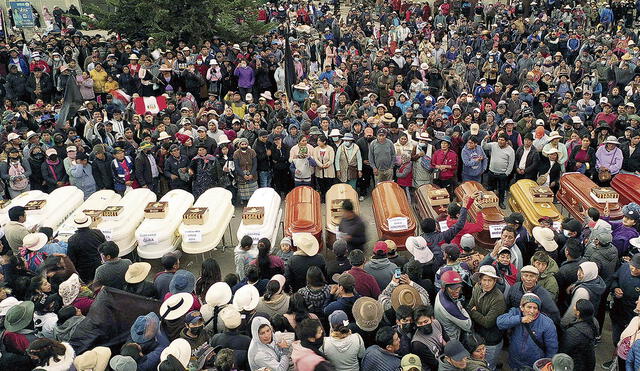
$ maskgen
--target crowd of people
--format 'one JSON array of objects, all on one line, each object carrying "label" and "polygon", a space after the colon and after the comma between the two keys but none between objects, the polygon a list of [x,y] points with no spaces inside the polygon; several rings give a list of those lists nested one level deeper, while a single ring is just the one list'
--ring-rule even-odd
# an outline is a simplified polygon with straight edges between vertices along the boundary
[{"label": "crowd of people", "polygon": [[[507,4],[444,0],[421,3],[394,1],[354,4],[343,13],[339,3],[295,2],[268,3],[257,10],[258,19],[275,24],[271,32],[243,41],[212,39],[193,45],[192,40],[86,36],[57,8],[47,33],[25,40],[14,35],[0,41],[1,148],[0,169],[5,200],[32,189],[48,192],[69,184],[82,189],[86,198],[98,190],[111,189],[121,194],[143,186],[160,196],[173,189],[187,190],[197,197],[213,186],[231,190],[235,206],[245,204],[258,187],[272,187],[283,196],[299,185],[313,185],[323,197],[334,183],[347,183],[365,200],[374,185],[395,180],[412,200],[416,187],[431,183],[450,191],[464,181],[477,181],[497,194],[507,224],[491,252],[476,248],[474,234],[482,229],[482,211],[473,222],[467,218],[473,194],[447,206],[446,230],[430,217],[420,221],[421,235],[407,238],[405,254],[387,237],[368,245],[364,221],[346,201],[337,241],[323,254],[315,237],[301,232],[277,242],[245,236],[234,251],[235,268],[224,276],[216,259],[205,259],[198,275],[181,266],[179,251],[161,257],[162,270],[153,276],[149,262],[132,262],[84,216],[75,217],[76,231],[67,242],[58,241],[51,228],[27,229],[25,208],[11,207],[3,230],[0,278],[0,369],[5,370],[301,370],[549,370],[640,369],[640,204],[624,204],[622,221],[609,220],[608,210],[585,209],[584,222],[568,217],[559,227],[545,217],[529,230],[522,214],[506,211],[509,185],[528,178],[557,192],[561,173],[578,171],[604,187],[619,174],[640,175],[640,43],[636,23],[640,10],[634,1],[550,1]],[[75,81],[84,104],[69,117],[62,98]],[[167,108],[139,112],[138,97],[163,99]],[[608,310],[614,348],[604,347],[601,337]],[[596,351],[610,361],[596,365]]]}]

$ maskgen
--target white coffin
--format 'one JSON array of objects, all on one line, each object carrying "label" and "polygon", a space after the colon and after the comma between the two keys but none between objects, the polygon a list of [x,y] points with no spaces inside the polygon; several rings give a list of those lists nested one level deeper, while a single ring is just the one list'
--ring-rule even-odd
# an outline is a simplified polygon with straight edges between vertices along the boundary
[{"label": "white coffin", "polygon": [[257,245],[258,240],[262,238],[268,238],[273,246],[275,246],[275,240],[278,233],[280,220],[282,215],[281,202],[281,197],[273,188],[258,188],[252,195],[247,204],[247,208],[254,207],[264,207],[264,218],[262,224],[246,224],[241,220],[237,233],[238,243],[244,235],[248,235],[252,237],[255,245]]},{"label": "white coffin", "polygon": [[121,197],[120,195],[112,190],[101,190],[94,193],[88,198],[70,215],[64,221],[57,230],[59,240],[66,241],[75,233],[76,229],[74,221],[76,216],[84,212],[84,210],[104,210],[107,206],[116,202],[120,201]]},{"label": "white coffin", "polygon": [[[49,195],[39,190],[32,190],[22,193],[16,197],[10,200],[9,204],[0,210],[0,225],[4,226],[9,220],[8,212],[11,208],[16,206],[20,206],[24,207],[29,201],[38,200],[46,200]],[[27,219],[32,214],[42,213],[42,209],[41,211],[27,212]]]},{"label": "white coffin", "polygon": [[168,203],[167,215],[163,218],[159,219],[155,219],[145,218],[136,230],[135,235],[138,243],[137,250],[139,257],[147,259],[157,259],[161,257],[166,253],[170,252],[176,249],[179,241],[178,229],[182,221],[182,217],[185,211],[193,205],[194,199],[192,194],[180,189],[176,189],[169,192],[162,197],[159,201]]},{"label": "white coffin", "polygon": [[108,241],[112,241],[116,243],[120,249],[119,254],[121,256],[127,255],[133,251],[135,247],[136,239],[135,231],[144,219],[144,208],[150,202],[155,202],[157,198],[156,194],[149,189],[145,188],[139,188],[127,192],[122,199],[116,202],[108,204],[107,207],[112,206],[118,206],[122,207],[119,214],[114,217],[103,217],[97,228],[101,230]]},{"label": "white coffin", "polygon": [[220,242],[234,213],[234,208],[232,204],[232,193],[224,188],[216,187],[208,190],[200,196],[192,207],[204,207],[208,208],[208,214],[203,225],[188,225],[183,222],[179,228],[179,232],[182,238],[182,251],[185,253],[194,254],[203,253],[215,249]]},{"label": "white coffin", "polygon": [[65,219],[77,209],[84,202],[84,195],[81,190],[74,186],[65,186],[56,189],[47,196],[47,203],[40,213],[27,216],[27,220],[25,226],[29,229],[36,225],[40,227],[47,227],[52,228],[55,232]]}]

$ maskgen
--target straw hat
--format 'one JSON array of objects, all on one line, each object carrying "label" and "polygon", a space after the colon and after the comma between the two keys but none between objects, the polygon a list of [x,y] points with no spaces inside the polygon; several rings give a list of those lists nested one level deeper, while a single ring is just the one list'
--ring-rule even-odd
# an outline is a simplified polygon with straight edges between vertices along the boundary
[{"label": "straw hat", "polygon": [[311,233],[305,232],[300,232],[298,233],[293,233],[292,237],[294,246],[298,247],[298,250],[302,252],[308,256],[314,256],[318,253],[319,249],[319,244],[317,240]]},{"label": "straw hat", "polygon": [[384,311],[381,303],[374,299],[369,297],[359,297],[354,304],[352,310],[357,325],[364,331],[372,331],[376,329],[383,317]]},{"label": "straw hat", "polygon": [[242,319],[241,313],[233,306],[227,306],[221,310],[219,314],[220,319],[223,323],[225,327],[230,330],[234,330],[240,326]]},{"label": "straw hat", "polygon": [[89,227],[92,223],[92,218],[89,216],[83,213],[78,213],[74,218],[74,223],[76,227],[76,228],[80,228]]},{"label": "straw hat", "polygon": [[73,363],[77,371],[102,371],[106,370],[109,360],[111,356],[111,350],[107,347],[99,346],[87,351],[80,355],[76,357]]},{"label": "straw hat", "polygon": [[231,289],[227,283],[223,282],[216,282],[209,288],[205,296],[205,302],[210,305],[215,306],[213,307],[222,305],[227,304],[231,301],[232,295]]},{"label": "straw hat", "polygon": [[392,292],[391,303],[392,301],[392,307],[397,310],[400,305],[407,305],[413,308],[419,305],[422,305],[422,300],[419,293],[415,288],[408,284],[401,284],[395,288]]},{"label": "straw hat", "polygon": [[385,113],[381,120],[383,121],[381,122],[391,123],[396,121],[395,117],[390,113]]},{"label": "straw hat", "polygon": [[548,140],[550,141],[554,139],[562,139],[562,137],[559,133],[558,131],[552,131],[549,135],[549,136]]},{"label": "straw hat", "polygon": [[162,318],[169,320],[174,320],[186,314],[190,309],[193,304],[194,298],[190,293],[179,293],[171,296],[164,301],[161,306],[159,312]]},{"label": "straw hat", "polygon": [[158,141],[161,141],[167,139],[171,139],[171,136],[165,131],[163,131],[159,134]]},{"label": "straw hat", "polygon": [[240,311],[250,311],[254,310],[257,306],[260,298],[259,292],[255,286],[247,284],[236,291],[233,300],[233,305]]},{"label": "straw hat", "polygon": [[129,266],[125,274],[125,280],[127,283],[134,284],[139,283],[145,280],[147,276],[150,271],[151,267],[150,263],[146,262],[137,262],[130,265]]},{"label": "straw hat", "polygon": [[41,249],[48,241],[48,236],[43,233],[31,233],[26,235],[23,239],[23,247],[27,248],[30,251],[37,251]]},{"label": "straw hat", "polygon": [[135,54],[131,54],[128,59],[131,60],[137,60],[140,58]]},{"label": "straw hat", "polygon": [[190,345],[187,339],[179,338],[174,340],[170,343],[168,347],[163,350],[160,356],[160,361],[162,362],[167,359],[168,355],[172,355],[186,368],[189,362],[191,355],[192,350]]}]

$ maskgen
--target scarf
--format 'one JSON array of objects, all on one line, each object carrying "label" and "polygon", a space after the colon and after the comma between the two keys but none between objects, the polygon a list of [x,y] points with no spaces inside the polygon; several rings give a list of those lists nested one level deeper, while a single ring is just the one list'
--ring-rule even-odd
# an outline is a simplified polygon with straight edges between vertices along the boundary
[{"label": "scarf", "polygon": [[469,318],[464,315],[461,311],[458,305],[458,301],[454,301],[454,300],[450,298],[448,294],[446,294],[446,289],[442,289],[438,294],[440,302],[446,311],[451,315],[456,318],[460,320],[468,320]]},{"label": "scarf", "polygon": [[58,177],[54,168],[54,166],[57,166],[60,162],[60,160],[58,158],[55,162],[48,160],[50,159],[46,159],[46,162],[53,177],[56,182],[58,181]]},{"label": "scarf", "polygon": [[322,347],[322,343],[318,342],[311,342],[307,339],[302,339],[301,341],[301,345],[306,348],[311,350],[316,354],[324,358],[326,358],[325,354],[319,349]]},{"label": "scarf", "polygon": [[202,159],[204,162],[204,164],[208,164],[209,161],[211,161],[215,160],[215,157],[213,155],[207,154],[203,156],[197,155],[192,159],[195,160]]}]

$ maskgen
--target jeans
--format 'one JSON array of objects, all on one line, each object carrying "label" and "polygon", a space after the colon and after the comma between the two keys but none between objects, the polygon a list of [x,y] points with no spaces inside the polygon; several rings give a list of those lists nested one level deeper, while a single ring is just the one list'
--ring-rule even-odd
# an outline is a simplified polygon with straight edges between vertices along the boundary
[{"label": "jeans", "polygon": [[487,361],[488,365],[491,370],[495,370],[496,369],[496,365],[500,357],[501,351],[503,346],[503,342],[501,339],[500,343],[491,346],[487,345],[486,348],[486,353],[485,360]]},{"label": "jeans", "polygon": [[267,171],[260,171],[258,172],[259,182],[259,188],[271,187],[272,178],[273,178],[271,169]]},{"label": "jeans", "polygon": [[504,174],[500,174],[489,172],[488,179],[489,190],[497,190],[497,195],[501,204],[505,199],[505,194],[507,189],[508,183],[508,175]]}]

